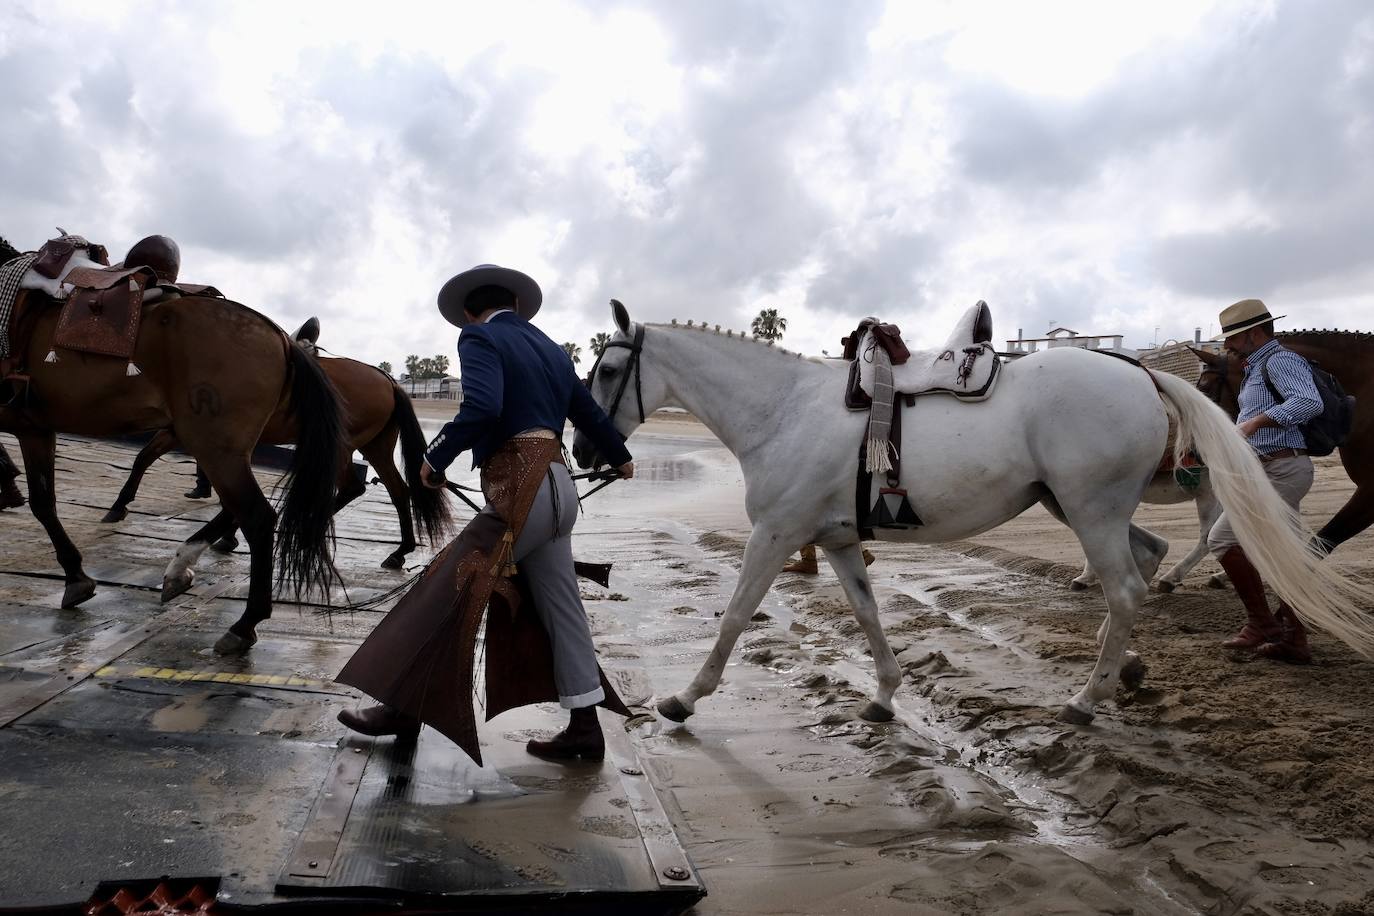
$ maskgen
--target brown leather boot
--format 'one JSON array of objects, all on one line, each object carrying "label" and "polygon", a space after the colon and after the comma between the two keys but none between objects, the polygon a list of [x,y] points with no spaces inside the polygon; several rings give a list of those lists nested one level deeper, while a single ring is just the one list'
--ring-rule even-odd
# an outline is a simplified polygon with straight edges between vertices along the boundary
[{"label": "brown leather boot", "polygon": [[378,736],[395,735],[399,741],[416,741],[422,723],[415,719],[386,704],[379,704],[362,710],[345,709],[339,712],[337,717],[340,722],[355,731],[368,736]]},{"label": "brown leather boot", "polygon": [[25,498],[16,483],[16,477],[9,477],[0,482],[0,510],[22,507],[25,503]]},{"label": "brown leather boot", "polygon": [[1270,611],[1261,578],[1240,547],[1230,547],[1218,559],[1231,581],[1247,612],[1247,622],[1240,632],[1222,643],[1224,648],[1256,650],[1265,643],[1272,642],[1282,637],[1282,630],[1278,622]]},{"label": "brown leather boot", "polygon": [[784,566],[781,571],[808,575],[818,575],[818,563],[815,545],[806,545],[801,550],[798,560]]},{"label": "brown leather boot", "polygon": [[1265,643],[1255,650],[1257,654],[1269,659],[1296,664],[1310,664],[1312,660],[1304,626],[1298,617],[1286,603],[1281,603],[1275,614],[1281,628],[1281,635],[1279,639]]},{"label": "brown leather boot", "polygon": [[601,730],[595,705],[571,710],[568,727],[547,741],[531,740],[527,743],[527,752],[541,758],[559,761],[577,759],[597,761],[604,759],[605,750],[604,737]]}]

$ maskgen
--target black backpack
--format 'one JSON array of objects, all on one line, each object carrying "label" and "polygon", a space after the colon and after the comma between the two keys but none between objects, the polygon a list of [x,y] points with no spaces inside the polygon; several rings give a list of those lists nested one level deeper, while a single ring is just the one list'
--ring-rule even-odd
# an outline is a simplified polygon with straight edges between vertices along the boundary
[{"label": "black backpack", "polygon": [[[1306,360],[1323,407],[1322,412],[1312,419],[1298,427],[1305,439],[1308,453],[1315,457],[1327,456],[1343,445],[1352,427],[1356,398],[1346,393],[1338,380],[1314,361]],[[1281,404],[1284,400],[1271,381],[1268,371],[1267,358],[1261,368],[1263,380],[1275,400]]]}]

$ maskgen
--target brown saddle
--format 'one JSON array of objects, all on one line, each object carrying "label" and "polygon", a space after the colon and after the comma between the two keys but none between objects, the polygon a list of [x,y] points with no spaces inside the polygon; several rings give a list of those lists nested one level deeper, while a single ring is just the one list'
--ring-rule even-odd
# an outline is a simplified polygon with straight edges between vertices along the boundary
[{"label": "brown saddle", "polygon": [[156,282],[156,275],[151,268],[136,267],[127,269],[76,268],[68,273],[64,281],[76,288],[65,299],[53,338],[53,348],[132,359],[141,320],[145,289]]}]

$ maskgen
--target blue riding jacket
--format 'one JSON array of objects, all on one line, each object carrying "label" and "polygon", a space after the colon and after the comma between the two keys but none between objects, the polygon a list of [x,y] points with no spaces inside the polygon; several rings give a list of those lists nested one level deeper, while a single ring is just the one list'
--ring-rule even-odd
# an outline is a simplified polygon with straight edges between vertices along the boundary
[{"label": "blue riding jacket", "polygon": [[576,374],[566,351],[515,312],[496,312],[486,323],[469,323],[463,327],[458,344],[463,399],[458,413],[430,443],[425,459],[433,469],[442,473],[462,451],[473,450],[473,467],[481,466],[500,445],[517,434],[536,428],[548,428],[561,436],[566,419],[590,438],[605,461],[615,467],[633,460],[619,432]]}]

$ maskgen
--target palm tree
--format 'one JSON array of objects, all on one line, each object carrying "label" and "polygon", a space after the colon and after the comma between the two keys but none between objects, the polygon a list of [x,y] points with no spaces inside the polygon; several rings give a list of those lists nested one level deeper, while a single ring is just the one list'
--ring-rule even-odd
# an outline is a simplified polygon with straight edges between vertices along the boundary
[{"label": "palm tree", "polygon": [[779,315],[776,309],[764,309],[752,320],[751,331],[754,337],[766,340],[780,340],[787,326],[787,320]]},{"label": "palm tree", "polygon": [[572,342],[566,342],[561,345],[575,366],[580,364],[581,347]]},{"label": "palm tree", "polygon": [[421,358],[417,355],[412,354],[407,356],[405,360],[405,364],[407,375],[413,379],[419,377],[420,370]]},{"label": "palm tree", "polygon": [[611,340],[611,334],[604,332],[599,332],[590,341],[591,350],[596,357],[600,357]]},{"label": "palm tree", "polygon": [[435,355],[431,361],[431,365],[432,377],[438,378],[442,378],[446,376],[449,368],[449,358],[445,355]]},{"label": "palm tree", "polygon": [[378,364],[379,369],[389,376],[392,376],[392,365],[387,361],[383,361]]}]

